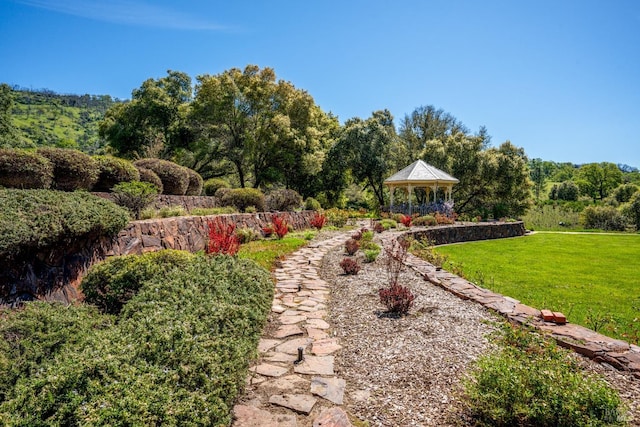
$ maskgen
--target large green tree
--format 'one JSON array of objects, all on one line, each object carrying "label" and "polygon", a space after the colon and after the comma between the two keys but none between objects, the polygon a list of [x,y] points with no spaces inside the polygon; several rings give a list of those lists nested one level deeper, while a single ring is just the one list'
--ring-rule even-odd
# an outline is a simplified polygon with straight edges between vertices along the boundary
[{"label": "large green tree", "polygon": [[622,183],[623,175],[617,165],[613,163],[604,162],[600,163],[592,163],[581,166],[578,172],[578,178],[577,183],[580,188],[581,193],[592,198],[594,202],[597,200],[601,200],[608,196],[612,190]]},{"label": "large green tree", "polygon": [[127,103],[116,104],[107,111],[99,129],[100,135],[107,140],[111,148],[120,156],[129,158],[140,157],[152,157],[171,158],[176,151],[188,146],[192,140],[191,133],[186,120],[192,93],[191,79],[186,73],[168,70],[168,76],[158,79],[148,79],[137,89],[132,92],[132,100]]},{"label": "large green tree", "polygon": [[324,113],[315,103],[309,94],[294,87],[291,83],[277,79],[273,69],[249,65],[243,70],[234,68],[217,75],[199,75],[192,109],[191,120],[196,136],[197,144],[202,152],[212,153],[210,157],[221,159],[233,167],[242,188],[252,181],[254,187],[272,183],[281,183],[306,193],[310,190],[309,184],[320,172],[328,149],[338,126],[337,119]]}]

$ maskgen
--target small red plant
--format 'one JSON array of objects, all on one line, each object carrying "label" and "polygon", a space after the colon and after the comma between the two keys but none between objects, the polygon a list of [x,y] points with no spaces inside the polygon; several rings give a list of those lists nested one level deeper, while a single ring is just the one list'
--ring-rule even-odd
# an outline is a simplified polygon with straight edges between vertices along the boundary
[{"label": "small red plant", "polygon": [[208,221],[209,233],[209,241],[206,250],[207,254],[220,254],[235,255],[238,251],[240,243],[235,231],[236,226],[232,223],[225,225],[220,218],[216,218],[216,219]]},{"label": "small red plant", "polygon": [[277,215],[273,215],[272,220],[273,229],[279,239],[283,238],[288,232],[288,225],[285,219]]},{"label": "small red plant", "polygon": [[348,255],[353,255],[357,252],[360,247],[360,245],[358,241],[352,238],[348,239],[345,243],[345,250]]},{"label": "small red plant", "polygon": [[383,232],[384,230],[384,226],[379,222],[375,222],[373,226],[373,230],[377,233],[379,234]]},{"label": "small red plant", "polygon": [[409,289],[410,288],[395,284],[387,288],[381,288],[379,291],[380,301],[386,307],[388,312],[401,315],[406,315],[412,306],[415,297]]},{"label": "small red plant", "polygon": [[352,235],[351,238],[357,241],[360,241],[362,238],[362,231],[358,231]]},{"label": "small red plant", "polygon": [[402,224],[406,227],[411,227],[412,223],[412,217],[408,215],[400,215],[399,219]]},{"label": "small red plant", "polygon": [[442,214],[438,212],[436,212],[434,216],[437,223],[438,224],[454,224],[455,222],[455,217],[450,217],[444,214]]},{"label": "small red plant", "polygon": [[344,270],[345,274],[350,275],[356,275],[359,271],[361,268],[357,261],[353,260],[349,258],[344,258],[340,263],[340,267]]},{"label": "small red plant", "polygon": [[318,212],[316,212],[314,216],[311,220],[310,222],[311,226],[317,229],[318,230],[320,230],[326,225],[327,219],[325,215]]},{"label": "small red plant", "polygon": [[264,236],[268,238],[269,237],[274,233],[274,229],[272,225],[267,225],[261,229]]}]

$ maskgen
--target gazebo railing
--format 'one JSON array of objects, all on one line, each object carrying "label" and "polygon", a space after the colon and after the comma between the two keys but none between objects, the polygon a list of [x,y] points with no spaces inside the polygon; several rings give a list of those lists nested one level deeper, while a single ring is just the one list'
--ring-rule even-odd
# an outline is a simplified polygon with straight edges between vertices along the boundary
[{"label": "gazebo railing", "polygon": [[453,208],[454,204],[453,201],[441,201],[418,204],[413,203],[411,206],[407,203],[395,204],[392,207],[387,205],[382,207],[382,212],[395,213],[401,213],[405,215],[413,215],[417,214],[422,216],[439,212],[448,216],[453,214]]}]

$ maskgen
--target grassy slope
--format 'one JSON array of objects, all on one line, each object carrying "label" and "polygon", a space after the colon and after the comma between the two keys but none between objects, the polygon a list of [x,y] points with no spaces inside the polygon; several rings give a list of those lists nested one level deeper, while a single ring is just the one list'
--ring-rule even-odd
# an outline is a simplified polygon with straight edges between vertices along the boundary
[{"label": "grassy slope", "polygon": [[281,257],[293,252],[309,242],[300,233],[291,233],[280,239],[258,240],[242,244],[238,253],[238,257],[245,258],[253,260],[266,269],[271,270],[276,260]]},{"label": "grassy slope", "polygon": [[[569,321],[599,330],[609,335],[637,342],[640,329],[640,322],[633,320],[640,317],[640,299],[638,279],[637,261],[640,257],[640,235],[566,234],[536,234],[523,238],[475,242],[437,248],[438,252],[447,254],[453,262],[461,266],[467,277],[479,285],[508,296],[514,297],[531,306],[561,311],[568,316]],[[604,316],[611,316],[612,323],[600,327]]]}]

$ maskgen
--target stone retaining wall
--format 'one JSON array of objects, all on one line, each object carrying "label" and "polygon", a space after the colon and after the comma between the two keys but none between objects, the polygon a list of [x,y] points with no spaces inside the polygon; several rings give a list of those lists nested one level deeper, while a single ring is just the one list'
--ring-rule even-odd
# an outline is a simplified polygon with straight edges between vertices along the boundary
[{"label": "stone retaining wall", "polygon": [[[110,256],[144,253],[164,249],[177,249],[195,252],[204,249],[208,238],[207,220],[220,217],[225,224],[234,223],[238,228],[249,227],[258,231],[270,223],[274,213],[255,213],[253,214],[233,214],[202,217],[190,216],[145,220],[132,222],[116,236],[112,238],[88,236],[50,248],[44,249],[37,253],[31,253],[21,259],[13,259],[9,262],[0,262],[0,307],[13,304],[19,301],[38,299],[53,301],[71,302],[83,298],[78,287],[83,275],[90,266]],[[277,213],[282,217],[296,230],[309,228],[315,211]]]},{"label": "stone retaining wall", "polygon": [[427,240],[437,245],[471,241],[516,237],[525,235],[526,230],[522,221],[517,222],[501,222],[479,223],[462,223],[451,225],[445,225],[433,227],[417,231],[410,231],[407,235],[411,236],[417,240]]}]

